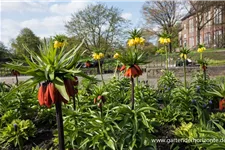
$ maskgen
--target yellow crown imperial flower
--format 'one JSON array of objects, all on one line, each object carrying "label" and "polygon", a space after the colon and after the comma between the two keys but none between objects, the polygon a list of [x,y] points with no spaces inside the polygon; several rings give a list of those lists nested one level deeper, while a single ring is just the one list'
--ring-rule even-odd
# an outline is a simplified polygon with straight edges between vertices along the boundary
[{"label": "yellow crown imperial flower", "polygon": [[187,58],[187,54],[185,54],[181,53],[180,56],[181,58],[186,60]]},{"label": "yellow crown imperial flower", "polygon": [[161,36],[158,41],[161,43],[159,44],[165,44],[163,43],[164,41],[162,37]]},{"label": "yellow crown imperial flower", "polygon": [[54,48],[60,48],[61,46],[61,42],[57,41],[54,41]]},{"label": "yellow crown imperial flower", "polygon": [[136,44],[135,43],[134,39],[129,39],[127,45],[128,43],[129,48],[130,47],[132,46]]},{"label": "yellow crown imperial flower", "polygon": [[167,38],[167,43],[170,43],[171,42],[170,38]]},{"label": "yellow crown imperial flower", "polygon": [[170,38],[166,38],[160,37],[159,40],[160,44],[166,44],[171,42]]},{"label": "yellow crown imperial flower", "polygon": [[92,58],[93,56],[93,59],[97,60],[98,54],[97,53],[93,53]]},{"label": "yellow crown imperial flower", "polygon": [[142,46],[145,42],[145,39],[141,37],[139,41]]},{"label": "yellow crown imperial flower", "polygon": [[120,55],[117,53],[115,53],[113,57],[114,59],[118,59]]},{"label": "yellow crown imperial flower", "polygon": [[104,57],[104,54],[103,53],[99,53],[99,55],[100,59]]},{"label": "yellow crown imperial flower", "polygon": [[98,60],[102,59],[101,58],[100,55],[96,55],[95,59]]},{"label": "yellow crown imperial flower", "polygon": [[182,54],[181,52],[180,57],[183,58],[183,53]]},{"label": "yellow crown imperial flower", "polygon": [[134,42],[136,45],[140,43],[140,38],[138,37],[137,36],[134,40]]},{"label": "yellow crown imperial flower", "polygon": [[201,53],[205,50],[203,48],[199,48],[198,47],[197,52]]}]

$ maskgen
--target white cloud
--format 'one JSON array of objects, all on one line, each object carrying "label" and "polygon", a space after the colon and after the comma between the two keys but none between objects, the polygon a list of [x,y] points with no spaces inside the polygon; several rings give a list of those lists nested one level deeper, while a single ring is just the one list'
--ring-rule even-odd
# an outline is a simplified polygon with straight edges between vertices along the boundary
[{"label": "white cloud", "polygon": [[127,20],[130,20],[132,18],[132,14],[130,13],[122,13],[121,16],[122,17]]},{"label": "white cloud", "polygon": [[69,21],[70,17],[71,16],[52,16],[50,17],[46,17],[42,19],[32,19],[20,22],[15,21],[10,19],[4,19],[2,20],[1,29],[1,37],[0,41],[2,41],[5,45],[9,46],[9,43],[11,39],[15,39],[18,35],[21,29],[26,28],[26,27],[32,30],[36,36],[43,38],[44,37],[54,36],[56,34],[65,34],[66,32],[66,30],[64,26],[65,24],[65,22]]},{"label": "white cloud", "polygon": [[48,7],[47,4],[47,3],[30,2],[12,2],[8,1],[10,2],[1,2],[1,9],[0,11],[3,12],[21,12],[19,13],[26,12],[41,12],[46,11]]},{"label": "white cloud", "polygon": [[90,2],[80,2],[82,1],[78,2],[73,1],[69,3],[61,3],[55,4],[50,7],[50,12],[62,15],[66,15],[71,14],[80,10],[84,9],[87,5]]},{"label": "white cloud", "polygon": [[[11,39],[15,39],[18,35],[21,29],[27,27],[31,29],[36,35],[42,38],[51,36],[62,33],[66,33],[65,26],[64,28],[65,22],[69,21],[71,13],[84,8],[87,4],[87,2],[73,2],[63,1],[54,5],[53,0],[39,1],[35,0],[17,1],[19,0],[13,1],[14,0],[4,1],[5,0],[1,1],[0,6],[1,7],[0,11],[3,15],[1,15],[1,19],[0,30],[1,32],[0,41],[4,42],[4,44],[8,46]],[[11,18],[6,18],[5,15],[9,13],[14,16]],[[22,21],[23,16],[27,16]],[[17,18],[18,15],[18,20]]]},{"label": "white cloud", "polygon": [[20,23],[23,28],[26,27],[30,28],[33,31],[37,33],[37,36],[39,36],[43,38],[45,36],[52,36],[56,34],[65,33],[66,33],[65,26],[64,28],[65,22],[69,21],[70,17],[71,16],[50,16],[52,17],[47,17],[41,20],[36,19],[32,19],[30,20],[24,21]]},{"label": "white cloud", "polygon": [[10,19],[4,19],[3,21],[2,19],[1,26],[1,37],[0,41],[1,41],[7,46],[9,46],[10,43],[9,43],[11,39],[16,37],[18,35],[21,28],[21,27],[18,22],[14,21]]}]

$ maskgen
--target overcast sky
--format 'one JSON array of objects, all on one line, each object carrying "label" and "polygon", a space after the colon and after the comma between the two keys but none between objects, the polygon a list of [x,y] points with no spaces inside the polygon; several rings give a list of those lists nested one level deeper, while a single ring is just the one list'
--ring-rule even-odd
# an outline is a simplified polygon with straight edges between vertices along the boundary
[{"label": "overcast sky", "polygon": [[[65,22],[69,21],[71,17],[71,14],[83,9],[90,3],[95,3],[98,1],[74,0],[59,1],[55,0],[38,0],[40,1],[34,0],[1,0],[0,6],[1,20],[0,24],[1,28],[0,33],[1,34],[0,39],[8,48],[10,45],[10,40],[16,38],[22,28],[28,27],[38,36],[42,38],[45,37],[54,36],[55,34],[66,33],[65,27],[64,26]],[[143,0],[137,1],[139,0],[119,1],[108,1],[100,1],[109,6],[114,6],[122,10],[121,16],[132,21],[134,27],[141,27],[141,8],[144,2]]]}]

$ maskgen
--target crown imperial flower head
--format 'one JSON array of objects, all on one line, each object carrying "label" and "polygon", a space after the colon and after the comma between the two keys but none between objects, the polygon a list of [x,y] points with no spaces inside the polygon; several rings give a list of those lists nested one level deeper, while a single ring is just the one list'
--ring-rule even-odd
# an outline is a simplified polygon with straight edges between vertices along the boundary
[{"label": "crown imperial flower head", "polygon": [[118,59],[120,55],[117,53],[115,53],[113,57],[114,59]]}]

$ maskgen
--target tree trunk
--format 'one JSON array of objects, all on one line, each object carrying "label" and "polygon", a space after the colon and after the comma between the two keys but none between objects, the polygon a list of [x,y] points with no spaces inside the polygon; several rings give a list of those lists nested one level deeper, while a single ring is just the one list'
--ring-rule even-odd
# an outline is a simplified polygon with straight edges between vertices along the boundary
[{"label": "tree trunk", "polygon": [[197,47],[200,43],[200,31],[201,31],[198,27],[197,29]]}]

